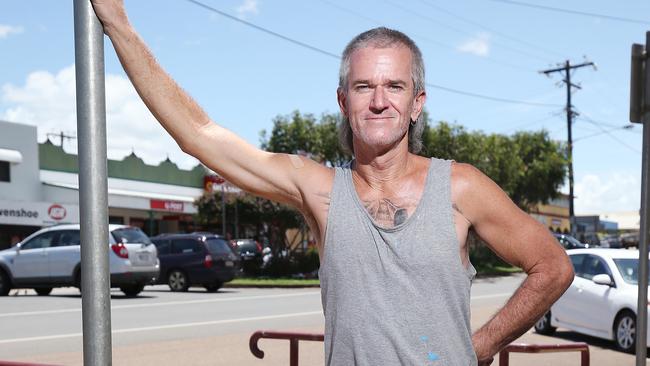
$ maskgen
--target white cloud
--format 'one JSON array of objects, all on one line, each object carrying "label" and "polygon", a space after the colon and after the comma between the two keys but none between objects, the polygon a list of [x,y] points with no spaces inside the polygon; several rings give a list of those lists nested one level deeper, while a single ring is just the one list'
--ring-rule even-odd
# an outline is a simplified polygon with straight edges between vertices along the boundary
[{"label": "white cloud", "polygon": [[244,18],[248,15],[251,14],[255,15],[259,13],[258,6],[258,1],[256,0],[244,0],[244,1],[241,5],[236,8],[237,13],[239,18]]},{"label": "white cloud", "polygon": [[478,56],[485,57],[489,55],[490,45],[490,34],[482,32],[475,37],[467,40],[457,46],[457,50],[461,52],[473,54]]},{"label": "white cloud", "polygon": [[587,174],[581,177],[581,179],[575,183],[574,189],[576,198],[574,199],[576,214],[599,214],[605,212],[632,211],[638,211],[640,206],[640,193],[641,187],[640,178],[640,174],[636,175],[628,172],[611,172],[603,174]]},{"label": "white cloud", "polygon": [[7,38],[9,35],[22,33],[24,31],[23,27],[17,26],[13,26],[2,24],[0,24],[0,39]]},{"label": "white cloud", "polygon": [[[112,159],[121,159],[133,151],[148,164],[157,164],[168,156],[182,168],[190,168],[198,163],[195,159],[181,152],[173,140],[160,126],[141,100],[128,79],[119,75],[107,74],[106,79],[106,103],[108,156]],[[24,84],[19,86],[5,83],[0,91],[0,97],[7,108],[0,111],[0,119],[37,126],[38,139],[42,142],[46,139],[47,133],[76,133],[75,66],[69,66],[54,74],[44,71],[36,71],[29,74]],[[65,150],[76,154],[77,146],[76,141],[64,141]],[[53,139],[58,145],[59,139]]]}]

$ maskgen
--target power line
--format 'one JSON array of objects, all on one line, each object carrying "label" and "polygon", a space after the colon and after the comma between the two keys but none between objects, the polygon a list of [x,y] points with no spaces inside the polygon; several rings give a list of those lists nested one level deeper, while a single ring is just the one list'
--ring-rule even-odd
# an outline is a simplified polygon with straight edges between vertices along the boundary
[{"label": "power line", "polygon": [[[340,60],[340,56],[322,49],[294,39],[244,20],[238,18],[201,2],[196,0],[185,0],[202,8],[243,24],[296,45],[303,47],[335,59]],[[436,89],[444,90],[448,92],[487,100],[513,104],[527,105],[541,107],[551,107],[555,108],[561,105],[555,104],[540,103],[523,101],[505,98],[495,97],[461,90],[430,83],[425,83],[425,85]]]},{"label": "power line", "polygon": [[634,125],[632,124],[627,124],[622,126],[620,125],[609,123],[604,122],[596,120],[588,116],[581,112],[578,116],[578,118],[591,123],[593,124],[597,124],[603,126],[610,127],[616,129],[624,129],[627,131],[634,133],[640,134],[643,132],[636,130],[633,129]]},{"label": "power line", "polygon": [[602,18],[622,22],[640,24],[645,25],[649,25],[650,21],[620,17],[601,14],[587,12],[553,7],[510,0],[491,0],[489,1],[497,2],[526,7],[539,9],[556,12],[585,16],[589,17]]},{"label": "power line", "polygon": [[564,56],[554,51],[547,49],[543,47],[518,38],[496,30],[487,26],[454,13],[444,8],[434,4],[430,1],[424,0],[419,0],[426,5],[460,20],[466,23],[477,26],[498,35],[502,37],[519,43],[530,47],[536,50],[540,50],[545,52],[551,54],[562,57]]},{"label": "power line", "polygon": [[636,153],[641,154],[641,151],[640,151],[614,136],[610,131],[606,130],[601,126],[588,120],[584,120],[590,123],[591,123],[597,127],[602,131],[602,133],[609,135],[609,136],[620,144],[627,148]]},{"label": "power line", "polygon": [[[459,28],[446,24],[427,16],[421,13],[408,9],[399,4],[389,0],[385,0],[383,1],[405,12],[409,13],[413,15],[429,21],[436,25],[449,29],[455,32],[467,35],[473,36],[471,33]],[[547,62],[548,60],[546,59],[519,49],[505,45],[500,43],[493,42],[501,47],[528,57],[534,58],[542,61]]]},{"label": "power line", "polygon": [[511,99],[490,96],[469,92],[459,90],[450,88],[443,86],[429,83],[425,83],[426,85],[434,88],[439,89],[453,93],[489,100],[507,103],[525,105],[535,106],[542,107],[552,107],[554,108],[561,107],[561,105],[544,103],[530,102]]},{"label": "power line", "polygon": [[[384,27],[385,23],[340,5],[328,0],[320,0],[321,2],[338,10],[360,18],[365,20],[372,24]],[[490,62],[522,72],[532,72],[533,70],[514,64],[497,59],[490,56],[486,56],[479,59]],[[413,36],[421,41],[433,44],[439,47],[455,51],[457,51],[457,47],[435,40],[421,34],[410,32],[409,33]]]},{"label": "power line", "polygon": [[633,125],[624,125],[626,126],[618,127],[611,128],[607,130],[601,130],[603,131],[593,133],[588,135],[582,136],[573,140],[575,142],[589,138],[597,136],[614,131],[618,130],[622,130],[630,128]]},{"label": "power line", "polygon": [[283,35],[252,23],[226,13],[215,8],[198,1],[194,0],[185,0],[205,9],[216,13],[220,15],[230,19],[236,21],[263,32],[297,45],[311,50],[336,59],[340,59],[340,56],[325,50],[312,46],[308,44]]}]

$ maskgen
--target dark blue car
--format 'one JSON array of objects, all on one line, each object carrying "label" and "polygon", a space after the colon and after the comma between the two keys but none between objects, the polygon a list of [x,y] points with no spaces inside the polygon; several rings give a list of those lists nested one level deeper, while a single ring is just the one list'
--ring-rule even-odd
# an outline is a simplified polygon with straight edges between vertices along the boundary
[{"label": "dark blue car", "polygon": [[224,283],[232,280],[239,269],[239,257],[221,236],[209,233],[193,233],[189,234],[164,234],[151,238],[152,242],[156,245],[160,262],[160,274],[158,283],[168,284],[171,290],[176,292],[187,291],[190,286],[204,286],[208,292],[216,292]]}]

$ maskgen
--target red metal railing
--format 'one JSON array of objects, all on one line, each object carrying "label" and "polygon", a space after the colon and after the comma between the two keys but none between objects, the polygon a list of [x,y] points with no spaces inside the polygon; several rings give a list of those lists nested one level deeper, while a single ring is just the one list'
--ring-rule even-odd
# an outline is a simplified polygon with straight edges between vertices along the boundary
[{"label": "red metal railing", "polygon": [[581,366],[589,366],[590,361],[589,354],[589,349],[587,343],[571,343],[567,344],[551,344],[547,345],[533,344],[511,344],[505,347],[499,354],[499,366],[509,366],[509,353],[546,353],[569,352],[581,352]]},{"label": "red metal railing", "polygon": [[[547,345],[533,344],[511,344],[504,348],[499,354],[499,362],[500,366],[509,366],[509,353],[546,353],[569,352],[581,352],[581,366],[589,366],[590,361],[589,356],[589,349],[587,343],[569,343],[567,344],[551,344]],[[273,339],[285,339],[290,341],[290,366],[298,366],[299,346],[299,341],[324,341],[324,334],[318,334],[286,332],[264,331],[257,331],[251,335],[249,342],[249,347],[254,356],[260,359],[264,358],[264,352],[258,348],[258,340],[262,338]]]},{"label": "red metal railing", "polygon": [[257,331],[250,336],[249,347],[254,356],[260,359],[264,358],[264,352],[258,348],[258,340],[262,338],[273,339],[286,339],[290,341],[290,366],[298,366],[299,348],[299,341],[324,341],[324,335],[322,334],[299,333],[287,332],[263,331]]}]

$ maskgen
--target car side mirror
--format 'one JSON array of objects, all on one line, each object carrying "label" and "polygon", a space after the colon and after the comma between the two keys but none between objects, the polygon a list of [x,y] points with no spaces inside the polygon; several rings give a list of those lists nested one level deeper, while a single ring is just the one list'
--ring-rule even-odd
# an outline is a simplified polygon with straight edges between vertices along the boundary
[{"label": "car side mirror", "polygon": [[598,274],[592,278],[592,281],[597,284],[602,285],[612,286],[613,283],[611,277],[607,274]]}]

